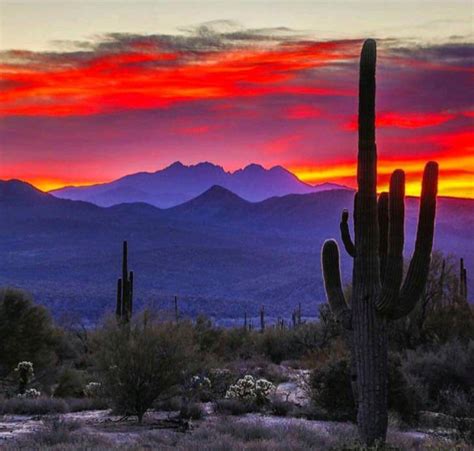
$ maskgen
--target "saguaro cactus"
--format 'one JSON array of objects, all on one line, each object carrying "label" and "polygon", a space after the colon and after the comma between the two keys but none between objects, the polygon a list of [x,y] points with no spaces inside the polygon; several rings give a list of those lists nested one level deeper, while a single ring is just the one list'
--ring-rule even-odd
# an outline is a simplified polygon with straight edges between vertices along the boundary
[{"label": "saguaro cactus", "polygon": [[259,313],[260,317],[260,332],[262,332],[263,333],[265,329],[265,313],[264,306],[262,305]]},{"label": "saguaro cactus", "polygon": [[460,276],[459,278],[460,282],[459,291],[460,297],[462,301],[467,301],[468,296],[467,287],[467,271],[465,267],[464,266],[464,260],[462,257],[460,260]]},{"label": "saguaro cactus", "polygon": [[134,276],[133,271],[128,272],[128,245],[126,240],[123,243],[122,272],[122,278],[119,278],[117,282],[116,316],[118,320],[127,323],[129,322],[133,311],[133,280]]},{"label": "saguaro cactus", "polygon": [[424,171],[415,249],[403,285],[404,205],[405,176],[403,170],[396,170],[391,176],[389,193],[382,193],[377,200],[377,157],[375,139],[375,88],[376,44],[374,40],[367,40],[363,45],[360,62],[359,103],[359,132],[357,178],[358,188],[354,203],[354,218],[355,240],[351,240],[348,222],[348,211],[342,213],[341,230],[342,240],[347,251],[353,258],[352,300],[349,305],[344,296],[341,283],[339,264],[339,251],[336,241],[330,239],[324,243],[322,251],[322,263],[325,286],[329,304],[337,319],[350,331],[351,347],[355,364],[355,373],[358,402],[358,426],[361,440],[368,445],[385,440],[387,424],[387,321],[400,318],[408,314],[414,307],[425,287],[429,269],[433,239],[437,189],[438,167],[436,162],[427,162]]}]

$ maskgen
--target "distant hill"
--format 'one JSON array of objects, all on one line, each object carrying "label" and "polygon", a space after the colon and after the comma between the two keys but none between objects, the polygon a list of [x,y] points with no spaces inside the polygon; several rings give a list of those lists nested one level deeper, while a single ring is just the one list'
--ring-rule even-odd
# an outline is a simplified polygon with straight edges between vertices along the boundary
[{"label": "distant hill", "polygon": [[255,163],[234,172],[226,172],[222,167],[206,162],[190,166],[186,166],[179,162],[175,162],[171,166],[153,173],[144,172],[128,175],[112,182],[86,187],[67,187],[51,191],[56,197],[90,202],[100,206],[109,206],[126,202],[145,202],[161,208],[168,208],[185,202],[201,194],[213,186],[218,185],[226,188],[246,200],[256,202],[275,196],[281,196],[289,194],[303,194],[334,189],[345,188],[339,185],[327,183],[316,186],[312,186],[301,181],[292,173],[280,166],[266,169]]},{"label": "distant hill", "polygon": [[[130,267],[135,271],[137,306],[149,305],[165,309],[171,307],[173,296],[178,294],[180,307],[185,314],[194,316],[201,313],[220,319],[242,318],[244,313],[256,315],[261,304],[265,305],[268,315],[289,318],[293,309],[301,302],[304,315],[315,316],[318,304],[325,301],[320,268],[320,251],[323,241],[331,236],[339,239],[340,212],[345,208],[352,209],[353,191],[341,189],[307,194],[294,194],[252,203],[219,186],[213,186],[194,199],[172,208],[160,209],[144,203],[127,203],[105,208],[85,202],[60,199],[19,181],[1,181],[0,186],[0,253],[0,285],[14,285],[30,290],[38,301],[49,306],[58,317],[72,315],[76,321],[97,321],[104,313],[113,311],[116,281],[121,269],[121,242],[128,239]],[[439,198],[435,248],[464,257],[469,273],[474,266],[474,257],[471,231],[474,225],[474,200]],[[417,219],[418,199],[408,198],[406,204],[406,258],[412,250]],[[346,283],[350,280],[352,263],[342,251],[342,270]],[[471,293],[474,287],[469,277]]]}]

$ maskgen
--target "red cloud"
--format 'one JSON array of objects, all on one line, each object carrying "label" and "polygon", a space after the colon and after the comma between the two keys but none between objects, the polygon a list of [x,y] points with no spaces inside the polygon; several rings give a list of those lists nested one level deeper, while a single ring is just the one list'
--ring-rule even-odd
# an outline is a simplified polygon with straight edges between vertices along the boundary
[{"label": "red cloud", "polygon": [[314,87],[295,83],[297,75],[308,69],[332,64],[338,61],[354,58],[356,54],[352,41],[323,43],[307,42],[284,43],[271,47],[235,48],[231,50],[179,52],[164,51],[146,43],[129,47],[124,51],[96,55],[92,52],[80,58],[70,54],[59,54],[55,55],[11,52],[7,53],[7,62],[0,66],[4,88],[0,93],[0,115],[54,116],[85,115],[129,109],[161,108],[177,102],[275,94],[348,95],[347,91],[342,91],[328,87]]},{"label": "red cloud", "polygon": [[293,119],[297,120],[302,119],[309,119],[321,116],[321,111],[320,109],[310,105],[300,104],[302,105],[295,105],[288,108],[284,113],[284,117],[288,119]]}]

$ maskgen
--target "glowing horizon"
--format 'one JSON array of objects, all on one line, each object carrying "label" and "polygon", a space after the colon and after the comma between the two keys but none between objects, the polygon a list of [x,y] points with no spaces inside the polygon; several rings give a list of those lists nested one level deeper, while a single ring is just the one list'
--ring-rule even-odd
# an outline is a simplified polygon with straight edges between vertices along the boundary
[{"label": "glowing horizon", "polygon": [[[286,7],[276,5],[274,19],[255,19],[252,13],[266,2],[251,2],[244,8],[229,0],[229,14],[252,25],[247,28],[228,20],[214,20],[183,29],[168,2],[159,2],[173,18],[159,35],[148,27],[134,29],[124,16],[106,31],[100,15],[94,18],[98,33],[92,37],[82,28],[49,30],[41,21],[57,16],[65,23],[71,19],[69,9],[60,6],[43,11],[39,6],[7,6],[12,23],[38,16],[38,34],[41,30],[54,41],[37,45],[27,36],[19,36],[8,27],[0,52],[0,179],[20,178],[46,191],[66,186],[106,183],[131,173],[156,170],[178,160],[190,165],[207,160],[233,170],[255,162],[267,167],[282,165],[309,184],[331,182],[355,187],[357,140],[357,107],[358,55],[366,30],[358,23],[348,33],[346,29],[352,18],[343,5],[332,6],[343,19],[334,22],[331,34],[306,29],[307,16],[300,11],[284,22]],[[382,13],[366,1],[361,3],[378,43],[377,88],[377,137],[380,189],[385,189],[390,173],[399,167],[407,173],[407,194],[418,194],[423,166],[430,159],[440,164],[439,195],[474,198],[474,98],[468,93],[473,92],[472,36],[461,12],[469,5],[460,1],[458,8],[450,8],[448,1],[429,11],[431,23],[421,2],[407,29],[399,29],[406,16],[398,2],[390,2],[391,13],[385,24]],[[139,8],[121,6],[143,16],[148,9],[144,4]],[[93,11],[71,1],[85,18]],[[107,11],[112,3],[96,5],[96,11]],[[202,19],[217,15],[204,8]],[[309,7],[318,18],[319,5]],[[452,35],[457,26],[464,34]],[[390,22],[393,27],[388,33],[385,25]]]}]

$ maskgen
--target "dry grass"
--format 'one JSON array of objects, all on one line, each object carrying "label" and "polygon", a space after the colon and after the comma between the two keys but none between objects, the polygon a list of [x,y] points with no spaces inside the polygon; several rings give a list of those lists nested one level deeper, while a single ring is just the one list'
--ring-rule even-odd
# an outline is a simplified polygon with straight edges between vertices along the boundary
[{"label": "dry grass", "polygon": [[[365,450],[357,443],[355,427],[349,424],[333,423],[321,423],[304,420],[249,415],[242,417],[211,417],[205,421],[193,422],[193,429],[188,434],[165,429],[153,429],[152,423],[139,427],[124,424],[120,431],[101,428],[100,425],[85,425],[75,421],[66,421],[57,416],[44,420],[44,428],[10,443],[2,449],[96,450],[107,449],[151,449],[187,451],[217,451],[242,450],[247,451],[258,450],[267,451],[340,450]],[[383,448],[373,448],[379,450],[423,450],[427,449],[446,450],[454,449],[454,444],[443,439],[399,432],[390,432],[388,439],[389,445]],[[470,448],[461,444],[456,449],[462,450]]]}]

